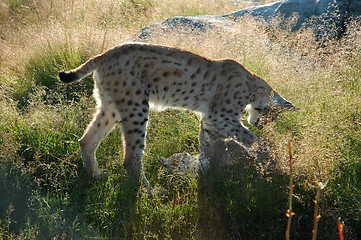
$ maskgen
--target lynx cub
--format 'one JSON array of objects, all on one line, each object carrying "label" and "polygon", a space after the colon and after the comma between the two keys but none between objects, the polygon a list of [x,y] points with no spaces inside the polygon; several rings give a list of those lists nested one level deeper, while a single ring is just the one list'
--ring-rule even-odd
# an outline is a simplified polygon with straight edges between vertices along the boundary
[{"label": "lynx cub", "polygon": [[97,148],[106,135],[111,131],[116,123],[120,123],[123,131],[125,147],[124,167],[138,182],[141,170],[141,161],[145,144],[146,130],[150,106],[159,110],[166,108],[176,108],[190,110],[199,114],[202,120],[202,128],[215,129],[224,136],[235,138],[249,148],[258,138],[240,122],[239,118],[246,107],[249,113],[248,122],[253,125],[260,127],[267,122],[269,117],[273,117],[280,112],[294,108],[292,104],[280,96],[269,84],[259,77],[251,73],[238,63],[232,60],[211,60],[189,52],[174,48],[141,43],[129,43],[111,49],[102,54],[90,59],[76,69],[66,72],[59,72],[60,80],[66,83],[77,81],[94,71],[95,87],[94,94],[97,102],[98,108],[94,118],[79,141],[84,167],[89,174],[96,176],[101,175],[95,155]]}]

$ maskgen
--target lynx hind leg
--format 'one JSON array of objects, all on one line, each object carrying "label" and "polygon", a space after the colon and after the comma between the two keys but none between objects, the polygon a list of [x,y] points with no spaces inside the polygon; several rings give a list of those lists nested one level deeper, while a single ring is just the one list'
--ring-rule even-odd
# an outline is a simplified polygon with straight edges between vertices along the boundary
[{"label": "lynx hind leg", "polygon": [[114,126],[119,120],[118,114],[116,112],[111,106],[107,105],[108,106],[102,105],[97,112],[82,137],[79,141],[83,163],[83,167],[89,175],[96,177],[100,177],[103,173],[98,167],[98,163],[96,159],[96,151],[98,147],[101,142],[113,128]]},{"label": "lynx hind leg", "polygon": [[145,146],[146,126],[147,128],[149,106],[147,101],[145,100],[141,103],[136,102],[131,104],[133,111],[129,113],[122,118],[121,124],[123,129],[124,143],[125,154],[124,155],[124,166],[135,184],[139,184],[142,168],[142,162],[141,162]]}]

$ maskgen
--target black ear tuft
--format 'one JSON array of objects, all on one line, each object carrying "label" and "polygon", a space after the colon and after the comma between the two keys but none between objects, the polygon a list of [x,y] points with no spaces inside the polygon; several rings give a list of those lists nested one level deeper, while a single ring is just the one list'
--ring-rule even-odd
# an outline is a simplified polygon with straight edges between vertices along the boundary
[{"label": "black ear tuft", "polygon": [[62,82],[66,83],[70,83],[78,80],[78,77],[76,73],[72,72],[66,72],[62,71],[60,72],[59,73],[59,78]]}]

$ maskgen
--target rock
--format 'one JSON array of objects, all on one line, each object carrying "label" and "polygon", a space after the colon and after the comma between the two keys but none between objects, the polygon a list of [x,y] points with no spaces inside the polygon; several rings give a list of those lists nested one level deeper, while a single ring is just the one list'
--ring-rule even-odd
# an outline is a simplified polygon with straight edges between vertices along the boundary
[{"label": "rock", "polygon": [[[234,25],[234,21],[248,15],[264,19],[266,23],[271,23],[272,19],[279,16],[286,20],[294,16],[299,17],[291,30],[295,31],[303,25],[314,28],[321,39],[325,36],[332,37],[340,37],[345,31],[345,24],[349,18],[354,17],[361,16],[361,1],[357,0],[286,0],[284,1],[278,1],[264,5],[246,8],[239,11],[221,16],[210,16],[206,15],[202,16],[176,17],[170,18],[161,23],[155,24],[142,29],[138,36],[141,40],[146,40],[151,37],[153,32],[160,31],[166,33],[176,30],[189,30],[193,31],[204,32],[210,29],[217,27],[228,30],[231,30]],[[280,21],[276,27],[282,27],[285,21]],[[312,25],[310,22],[312,19]]]},{"label": "rock", "polygon": [[177,153],[168,158],[166,158],[160,157],[159,161],[166,167],[171,171],[174,171],[186,173],[195,173],[199,170],[203,169],[198,155],[196,156],[192,156],[188,153],[186,152],[182,152],[184,153]]},{"label": "rock", "polygon": [[235,22],[227,18],[221,16],[217,16],[203,15],[201,16],[177,17],[173,17],[166,20],[164,22],[151,25],[142,29],[138,35],[139,38],[143,40],[147,40],[151,37],[153,33],[162,33],[162,34],[174,31],[175,30],[183,30],[192,31],[205,32],[210,29],[214,29],[214,28],[218,27],[226,29],[231,29]]},{"label": "rock", "polygon": [[[297,21],[292,29],[294,31],[299,29],[304,24],[306,24],[312,19],[315,25],[309,24],[307,25],[314,27],[317,31],[318,35],[327,35],[331,34],[331,37],[335,37],[331,31],[336,27],[337,31],[336,35],[339,36],[345,31],[345,21],[351,17],[356,17],[361,15],[361,1],[355,0],[287,0],[283,1],[279,1],[264,5],[248,8],[222,16],[225,17],[237,19],[244,16],[249,15],[263,18],[266,22],[270,22],[274,18],[281,15],[285,20],[295,15],[298,17]],[[282,20],[279,25],[282,27]]]}]

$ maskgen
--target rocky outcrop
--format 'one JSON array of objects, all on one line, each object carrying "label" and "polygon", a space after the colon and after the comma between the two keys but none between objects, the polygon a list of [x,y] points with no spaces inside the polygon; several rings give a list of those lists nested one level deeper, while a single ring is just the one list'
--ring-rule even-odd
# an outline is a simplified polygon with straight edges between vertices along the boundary
[{"label": "rocky outcrop", "polygon": [[203,16],[174,17],[168,19],[161,23],[157,23],[149,26],[142,29],[138,36],[141,39],[146,40],[150,37],[155,33],[162,33],[162,34],[171,32],[175,30],[186,30],[202,32],[218,27],[220,28],[231,29],[235,22],[227,18],[220,16],[201,15]]},{"label": "rocky outcrop", "polygon": [[[315,28],[318,33],[324,35],[332,34],[333,38],[335,33],[331,33],[330,29],[336,29],[338,38],[345,30],[345,22],[349,19],[353,17],[361,16],[361,1],[357,0],[287,0],[283,1],[278,1],[265,5],[247,8],[236,12],[221,16],[236,19],[240,18],[246,15],[249,15],[263,18],[266,22],[270,22],[274,18],[280,16],[286,20],[291,17],[296,16],[297,20],[292,30],[297,30],[303,25]],[[282,20],[279,24],[279,27],[282,27]]]},{"label": "rocky outcrop", "polygon": [[[314,28],[319,36],[340,37],[345,30],[345,24],[350,18],[354,17],[361,16],[361,0],[285,0],[283,1],[278,1],[264,5],[247,8],[233,13],[226,14],[222,16],[204,16],[176,17],[170,18],[161,23],[155,24],[145,28],[140,32],[139,37],[145,41],[156,30],[166,33],[175,29],[184,29],[203,32],[216,27],[231,29],[235,21],[245,16],[249,15],[263,19],[265,23],[270,23],[273,18],[280,16],[285,20],[294,16],[298,18],[292,30],[297,30],[303,25]],[[280,21],[276,27],[282,27],[283,21]]]}]

